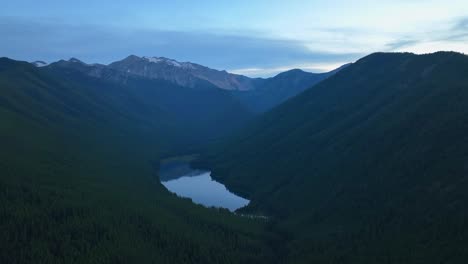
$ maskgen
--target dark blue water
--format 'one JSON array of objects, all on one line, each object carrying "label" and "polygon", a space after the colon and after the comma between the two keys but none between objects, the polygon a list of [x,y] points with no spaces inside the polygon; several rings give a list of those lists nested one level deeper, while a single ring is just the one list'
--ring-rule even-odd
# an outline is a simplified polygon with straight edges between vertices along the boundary
[{"label": "dark blue water", "polygon": [[194,170],[180,169],[180,175],[174,175],[174,171],[172,167],[171,177],[167,177],[165,171],[161,171],[161,183],[170,191],[181,197],[191,198],[193,202],[208,207],[220,207],[229,209],[231,212],[247,205],[250,201],[232,193],[222,184],[214,180],[210,176],[211,172],[207,171]]}]

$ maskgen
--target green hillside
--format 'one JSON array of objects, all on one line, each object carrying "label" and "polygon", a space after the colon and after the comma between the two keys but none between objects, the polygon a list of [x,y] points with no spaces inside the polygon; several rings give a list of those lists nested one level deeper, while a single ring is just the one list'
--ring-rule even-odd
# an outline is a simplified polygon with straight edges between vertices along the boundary
[{"label": "green hillside", "polygon": [[461,263],[468,258],[468,226],[466,206],[468,202],[468,133],[468,57],[459,53],[441,52],[427,55],[376,53],[363,58],[310,89],[268,112],[228,142],[217,146],[197,162],[197,166],[212,168],[214,177],[226,183],[231,189],[252,199],[252,204],[245,210],[269,215],[277,220],[277,228],[289,236],[289,260],[294,263]]},{"label": "green hillside", "polygon": [[[158,161],[161,156],[187,145],[193,145],[210,140],[220,135],[213,132],[199,139],[207,130],[204,126],[216,123],[220,116],[207,114],[207,107],[203,108],[199,97],[180,87],[157,82],[140,85],[137,80],[121,85],[81,75],[77,72],[66,72],[34,67],[30,64],[2,58],[0,62],[0,231],[0,263],[272,263],[275,253],[268,242],[276,239],[265,221],[243,218],[222,210],[204,208],[167,192],[159,182],[156,174]],[[212,98],[215,112],[233,116],[233,123],[240,125],[249,115],[238,114],[242,111],[223,94],[205,92],[206,97]],[[180,100],[169,101],[170,96],[176,98],[176,93],[183,98],[194,98],[191,104],[179,106]],[[184,113],[190,114],[200,122],[182,123]],[[163,85],[172,89],[167,98],[161,98]]]},{"label": "green hillside", "polygon": [[[111,69],[99,78],[89,74],[92,68],[53,66],[37,68],[28,63],[2,58],[0,62],[0,218],[0,263],[462,263],[468,256],[468,214],[466,210],[468,182],[468,57],[459,53],[440,52],[426,55],[377,53],[367,56],[255,119],[230,93],[201,82],[194,88],[182,87],[166,81],[127,76],[123,79]],[[242,217],[223,210],[205,208],[169,193],[159,182],[157,173],[160,159],[176,154],[192,153],[208,148],[194,164],[212,170],[212,175],[235,192],[252,200],[242,213],[268,216],[257,218]]]}]

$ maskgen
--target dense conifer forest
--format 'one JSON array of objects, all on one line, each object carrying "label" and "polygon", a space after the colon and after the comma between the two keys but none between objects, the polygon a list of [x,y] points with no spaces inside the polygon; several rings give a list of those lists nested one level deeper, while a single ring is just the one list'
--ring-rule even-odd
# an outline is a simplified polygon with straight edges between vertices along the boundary
[{"label": "dense conifer forest", "polygon": [[[377,53],[366,56],[267,112],[255,115],[237,95],[202,82],[189,89],[167,81],[136,77],[122,78],[112,71],[98,78],[78,68],[55,65],[39,68],[29,63],[0,58],[0,263],[461,263],[468,258],[467,194],[468,156],[468,56],[453,52],[440,52],[424,55],[405,53]],[[225,209],[203,207],[169,192],[159,181],[159,161],[169,156],[196,154],[193,167],[212,170],[212,176],[233,191],[252,201],[235,214]]]},{"label": "dense conifer forest", "polygon": [[251,199],[251,203],[244,211],[276,216],[279,230],[289,230],[288,252],[293,263],[461,263],[468,258],[467,210],[468,135],[468,56],[452,52],[439,52],[434,54],[418,55],[407,53],[377,53],[364,57],[331,77],[260,117],[230,140],[213,147],[195,165],[212,169],[214,177],[225,183],[233,190]]},{"label": "dense conifer forest", "polygon": [[[265,241],[275,241],[277,235],[271,232],[267,222],[234,215],[226,210],[208,209],[169,193],[159,182],[157,171],[159,159],[181,146],[197,144],[216,136],[194,128],[190,130],[191,134],[183,138],[174,130],[181,131],[179,120],[173,118],[182,114],[203,115],[205,119],[197,118],[204,126],[217,118],[200,107],[193,109],[191,105],[178,106],[176,101],[170,102],[170,98],[193,96],[189,90],[162,82],[153,83],[136,90],[130,85],[122,86],[87,77],[76,72],[61,72],[36,68],[28,63],[0,59],[0,166],[1,170],[0,185],[0,263],[270,263],[275,260],[275,250]],[[219,100],[220,107],[236,107],[223,92],[207,92],[198,95],[208,99]],[[165,93],[165,99],[157,95],[157,87],[172,90],[178,96]],[[236,116],[243,120],[242,111],[235,111]],[[165,101],[166,105],[159,104],[158,100]]]}]

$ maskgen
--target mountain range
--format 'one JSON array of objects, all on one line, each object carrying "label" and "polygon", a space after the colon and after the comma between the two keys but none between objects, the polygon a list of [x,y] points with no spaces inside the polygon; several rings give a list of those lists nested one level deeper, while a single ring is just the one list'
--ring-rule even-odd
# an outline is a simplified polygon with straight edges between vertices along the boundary
[{"label": "mountain range", "polygon": [[179,62],[175,60],[162,57],[139,57],[132,55],[122,60],[109,64],[109,68],[139,76],[152,79],[162,79],[170,81],[186,87],[196,87],[200,81],[206,81],[217,87],[227,90],[249,90],[254,89],[255,80],[241,75],[232,74],[225,71],[218,71],[198,64],[187,62]]},{"label": "mountain range", "polygon": [[77,70],[90,76],[120,83],[124,83],[130,78],[138,78],[152,80],[164,80],[180,86],[196,89],[217,88],[228,91],[251,111],[255,113],[264,112],[320,82],[348,65],[345,65],[328,73],[311,73],[296,69],[284,72],[270,78],[251,78],[244,76],[216,70],[197,64],[189,62],[179,62],[175,60],[162,57],[140,57],[131,55],[126,58],[108,65],[98,64],[87,64],[75,58],[55,62],[48,65],[44,62],[33,62],[34,65],[39,67],[71,69]]},{"label": "mountain range", "polygon": [[[180,263],[187,262],[220,263],[227,259],[239,263],[271,263],[273,254],[269,246],[264,243],[262,237],[270,236],[263,223],[255,223],[222,210],[215,210],[193,205],[188,199],[181,199],[167,191],[159,182],[157,173],[160,160],[176,151],[183,153],[237,129],[253,116],[226,91],[211,86],[199,90],[180,86],[164,80],[129,77],[123,82],[115,82],[113,71],[97,66],[90,67],[75,60],[70,61],[44,67],[36,67],[29,63],[0,57],[0,205],[0,228],[3,232],[0,238],[0,263],[87,263],[94,261],[108,263]],[[102,79],[94,76],[102,73],[111,74]]]},{"label": "mountain range", "polygon": [[[468,55],[452,52],[438,52],[431,54],[417,55],[409,53],[374,53],[329,73],[314,74],[296,70],[287,71],[271,78],[251,78],[165,58],[131,56],[109,65],[87,64],[75,58],[51,63],[39,62],[29,63],[0,57],[0,231],[0,263],[353,263],[464,263],[468,257],[468,210],[468,165]],[[207,208],[168,192],[158,179],[160,160],[179,155],[192,160],[192,167],[211,170],[211,177],[224,184],[233,192],[249,199],[251,203],[234,214],[225,209]]]},{"label": "mountain range", "polygon": [[[192,64],[183,64],[167,59],[130,58],[109,65],[87,64],[75,58],[51,63],[39,62],[29,63],[0,57],[0,139],[2,147],[0,154],[0,229],[5,231],[0,239],[0,262],[5,263],[85,263],[97,259],[110,263],[222,263],[228,261],[234,263],[274,263],[283,251],[278,235],[265,222],[237,216],[225,210],[208,209],[169,193],[159,182],[158,175],[159,159],[174,155],[197,153],[213,142],[218,142],[252,121],[257,114],[236,95],[239,90],[224,89],[205,79],[192,75],[193,67],[242,80],[249,83],[266,80],[233,75]],[[145,72],[145,68],[154,70],[155,75]],[[122,66],[130,60],[138,60],[133,64]],[[158,74],[167,74],[165,78],[157,78]]]}]

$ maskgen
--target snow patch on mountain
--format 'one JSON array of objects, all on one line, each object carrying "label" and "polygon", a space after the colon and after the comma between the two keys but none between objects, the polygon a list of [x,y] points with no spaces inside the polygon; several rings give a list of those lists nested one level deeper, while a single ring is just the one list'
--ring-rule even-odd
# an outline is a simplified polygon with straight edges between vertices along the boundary
[{"label": "snow patch on mountain", "polygon": [[69,62],[76,63],[83,63],[83,62],[75,58],[71,58],[70,60],[69,58]]},{"label": "snow patch on mountain", "polygon": [[142,58],[152,63],[158,63],[164,61],[163,58],[155,57],[144,57]]},{"label": "snow patch on mountain", "polygon": [[175,60],[162,57],[148,57],[144,56],[143,59],[151,63],[163,63],[172,66],[187,69],[195,69],[195,67],[192,63],[188,62],[179,62]]}]

